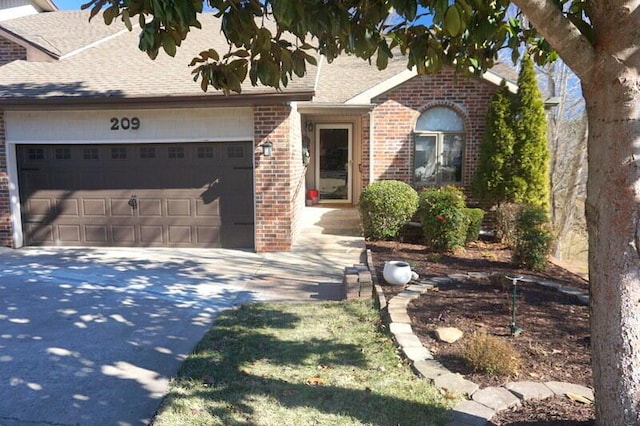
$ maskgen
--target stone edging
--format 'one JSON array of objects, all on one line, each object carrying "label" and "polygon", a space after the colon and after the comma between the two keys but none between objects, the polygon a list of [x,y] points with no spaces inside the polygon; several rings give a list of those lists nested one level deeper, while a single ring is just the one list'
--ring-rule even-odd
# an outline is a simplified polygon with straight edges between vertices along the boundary
[{"label": "stone edging", "polygon": [[[448,276],[425,279],[407,286],[402,292],[387,301],[381,287],[378,283],[372,260],[371,252],[367,249],[367,263],[370,269],[376,297],[381,312],[387,309],[389,329],[405,357],[411,361],[414,369],[419,375],[429,380],[437,387],[450,392],[468,396],[452,409],[450,425],[484,425],[499,411],[532,399],[543,399],[555,396],[564,396],[568,393],[574,394],[593,400],[594,398],[593,390],[585,386],[564,382],[537,382],[529,381],[511,382],[499,387],[489,387],[480,389],[479,385],[466,379],[460,374],[451,372],[434,359],[429,350],[424,347],[412,330],[411,320],[407,312],[407,305],[414,299],[441,284],[469,278],[488,278],[491,274],[481,273],[453,274]],[[565,294],[576,296],[581,303],[588,304],[589,296],[580,290],[562,285],[552,281],[539,281],[526,276],[522,281],[556,289]]]}]

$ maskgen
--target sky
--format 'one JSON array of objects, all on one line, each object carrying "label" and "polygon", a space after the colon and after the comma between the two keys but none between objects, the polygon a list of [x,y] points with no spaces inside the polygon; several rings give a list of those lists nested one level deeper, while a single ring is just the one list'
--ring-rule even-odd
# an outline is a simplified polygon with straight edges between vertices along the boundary
[{"label": "sky", "polygon": [[87,0],[53,0],[54,4],[61,10],[79,10],[81,5],[87,2]]}]

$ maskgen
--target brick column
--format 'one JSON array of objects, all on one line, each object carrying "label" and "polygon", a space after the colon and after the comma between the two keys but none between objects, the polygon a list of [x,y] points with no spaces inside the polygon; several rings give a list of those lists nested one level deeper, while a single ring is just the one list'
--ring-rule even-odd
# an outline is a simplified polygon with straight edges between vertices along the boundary
[{"label": "brick column", "polygon": [[[298,191],[297,186],[302,174],[301,148],[299,126],[299,114],[288,105],[254,106],[255,161],[256,243],[256,252],[277,251],[290,251],[295,236],[297,220],[304,202],[304,187]],[[261,145],[268,140],[273,144],[273,153],[271,157],[263,157]]]},{"label": "brick column", "polygon": [[12,228],[10,207],[9,186],[9,180],[7,170],[7,160],[5,134],[4,112],[0,110],[0,246],[7,247],[13,247]]}]

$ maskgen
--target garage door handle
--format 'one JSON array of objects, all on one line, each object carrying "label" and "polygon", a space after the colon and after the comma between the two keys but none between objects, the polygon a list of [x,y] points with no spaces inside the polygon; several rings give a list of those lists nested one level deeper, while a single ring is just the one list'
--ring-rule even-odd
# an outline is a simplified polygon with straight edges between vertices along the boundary
[{"label": "garage door handle", "polygon": [[134,193],[130,198],[128,202],[128,203],[134,210],[137,209],[138,203],[137,197]]}]

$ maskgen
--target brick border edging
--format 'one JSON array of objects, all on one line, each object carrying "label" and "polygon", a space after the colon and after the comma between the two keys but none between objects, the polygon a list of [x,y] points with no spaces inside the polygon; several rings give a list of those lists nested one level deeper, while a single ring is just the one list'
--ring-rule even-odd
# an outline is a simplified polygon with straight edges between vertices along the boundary
[{"label": "brick border edging", "polygon": [[[532,399],[544,399],[555,396],[564,396],[568,393],[579,395],[593,401],[594,397],[593,390],[585,386],[564,382],[535,382],[529,381],[511,382],[499,387],[489,387],[480,389],[479,385],[466,379],[460,374],[451,372],[434,359],[429,350],[424,347],[413,331],[410,317],[407,312],[407,306],[414,299],[431,290],[440,283],[447,283],[458,280],[472,278],[488,278],[493,274],[479,273],[454,274],[422,280],[418,283],[410,284],[400,293],[387,301],[382,289],[377,282],[371,251],[367,249],[367,263],[373,280],[374,296],[378,302],[381,314],[386,311],[387,321],[395,342],[406,358],[410,360],[415,371],[424,378],[430,381],[437,387],[450,392],[466,395],[468,399],[464,399],[452,408],[450,425],[485,425],[497,412]],[[525,277],[522,281],[536,284],[555,289],[564,294],[576,296],[580,303],[588,304],[589,296],[580,290],[548,280],[537,280],[531,277]]]}]

